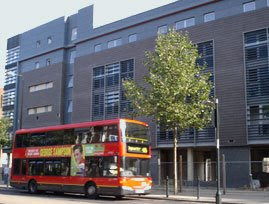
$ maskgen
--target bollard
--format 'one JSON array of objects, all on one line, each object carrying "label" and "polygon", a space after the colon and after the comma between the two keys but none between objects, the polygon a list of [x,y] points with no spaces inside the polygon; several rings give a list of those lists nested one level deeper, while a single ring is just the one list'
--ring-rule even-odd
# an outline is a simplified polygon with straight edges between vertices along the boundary
[{"label": "bollard", "polygon": [[167,175],[166,180],[166,196],[168,199],[169,195],[169,178]]},{"label": "bollard", "polygon": [[200,196],[200,181],[198,176],[197,181],[197,200],[199,200]]},{"label": "bollard", "polygon": [[250,181],[250,186],[251,190],[254,190],[253,179],[252,178],[252,174],[249,174],[249,181],[250,179],[249,183]]}]

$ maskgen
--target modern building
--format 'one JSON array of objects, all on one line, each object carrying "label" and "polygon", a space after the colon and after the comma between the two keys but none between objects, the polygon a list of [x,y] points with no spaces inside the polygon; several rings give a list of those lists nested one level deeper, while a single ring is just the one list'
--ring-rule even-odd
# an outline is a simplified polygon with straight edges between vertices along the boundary
[{"label": "modern building", "polygon": [[1,106],[0,111],[0,118],[3,117],[3,109],[2,111],[3,105],[3,97],[4,89],[2,88],[0,88],[0,108]]},{"label": "modern building", "polygon": [[18,66],[18,62],[20,51],[20,35],[18,35],[8,39],[7,46],[7,54],[6,58],[5,75],[4,92],[3,96],[2,105],[3,116],[11,119],[11,121],[14,121],[14,115],[16,88],[16,83]]},{"label": "modern building", "polygon": [[[66,19],[62,17],[23,33],[8,40],[8,57],[6,70],[15,73],[7,76],[14,76],[6,80],[5,95],[12,99],[4,104],[3,110],[6,115],[12,115],[14,108],[15,112],[14,128],[27,128],[107,119],[121,117],[129,117],[130,104],[123,95],[121,80],[127,77],[131,78],[140,83],[147,71],[144,66],[145,51],[154,51],[156,35],[167,33],[169,28],[174,28],[179,31],[188,31],[192,42],[198,45],[198,50],[201,55],[200,64],[207,63],[207,67],[212,73],[214,84],[214,94],[219,100],[220,130],[220,139],[221,153],[225,155],[226,161],[226,169],[227,185],[231,187],[239,187],[249,185],[251,173],[256,179],[265,171],[266,161],[269,156],[269,46],[269,0],[180,0],[170,4],[93,29],[93,6],[86,7]],[[178,153],[183,159],[183,180],[192,181],[198,178],[209,183],[215,180],[216,143],[214,128],[210,126],[201,131],[189,129],[179,137],[179,149]],[[152,166],[152,175],[155,182],[162,181],[166,176],[173,177],[171,165],[173,160],[172,142],[173,134],[147,119],[141,118],[150,123],[151,141],[153,149]],[[17,99],[14,107],[14,97],[16,92]]]}]

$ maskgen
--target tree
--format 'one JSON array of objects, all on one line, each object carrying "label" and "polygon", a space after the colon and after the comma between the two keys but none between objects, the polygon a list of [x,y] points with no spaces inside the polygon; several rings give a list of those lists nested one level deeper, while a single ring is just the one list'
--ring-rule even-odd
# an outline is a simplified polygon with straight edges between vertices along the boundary
[{"label": "tree", "polygon": [[196,63],[199,56],[196,45],[192,44],[187,33],[179,33],[174,30],[170,30],[166,35],[160,35],[157,37],[155,51],[153,52],[146,52],[146,59],[145,66],[150,73],[144,77],[144,86],[142,87],[132,80],[125,80],[123,84],[126,96],[131,102],[134,109],[137,115],[152,117],[157,123],[164,122],[169,130],[173,130],[174,136],[174,184],[175,194],[177,194],[177,135],[183,132],[189,127],[200,129],[204,127],[210,122],[211,118],[212,103],[209,103],[210,97],[211,84],[209,79],[210,74],[206,72],[206,66],[200,66]]},{"label": "tree", "polygon": [[4,117],[0,119],[0,148],[4,147],[5,146],[10,146],[11,144],[11,142],[8,134],[8,130],[11,126],[11,122],[9,118],[6,118]]}]

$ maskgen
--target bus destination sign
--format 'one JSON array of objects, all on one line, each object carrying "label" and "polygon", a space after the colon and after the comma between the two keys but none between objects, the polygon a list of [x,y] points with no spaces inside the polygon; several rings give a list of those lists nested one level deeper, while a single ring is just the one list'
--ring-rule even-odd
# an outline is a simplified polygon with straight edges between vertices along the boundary
[{"label": "bus destination sign", "polygon": [[146,154],[150,153],[149,152],[149,148],[146,146],[131,144],[127,144],[127,152],[130,153]]}]

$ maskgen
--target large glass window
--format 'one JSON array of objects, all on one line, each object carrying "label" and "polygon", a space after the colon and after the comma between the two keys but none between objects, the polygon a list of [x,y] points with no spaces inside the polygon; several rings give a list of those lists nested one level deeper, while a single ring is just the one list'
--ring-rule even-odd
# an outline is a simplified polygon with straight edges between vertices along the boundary
[{"label": "large glass window", "polygon": [[10,90],[5,90],[3,95],[3,99],[2,104],[4,106],[14,105],[15,101],[15,89],[8,89]]},{"label": "large glass window", "polygon": [[46,145],[62,145],[63,143],[63,141],[64,131],[49,131],[51,132],[47,132]]},{"label": "large glass window", "polygon": [[20,48],[18,45],[17,47],[7,50],[6,63],[7,65],[13,63],[17,62],[19,57],[20,52]]},{"label": "large glass window", "polygon": [[263,118],[265,119],[269,119],[269,105],[264,105],[262,110],[263,114]]},{"label": "large glass window", "polygon": [[251,106],[249,110],[250,114],[250,119],[253,123],[254,122],[258,120],[259,120],[259,115],[260,117],[259,110],[259,106]]},{"label": "large glass window", "polygon": [[44,133],[33,133],[32,135],[31,133],[30,140],[30,146],[44,146],[45,144],[46,134]]},{"label": "large glass window", "polygon": [[140,176],[150,176],[149,165],[149,159],[133,158],[126,157],[122,157],[121,160],[121,162],[120,175],[125,177]]},{"label": "large glass window", "polygon": [[113,92],[109,92],[105,94],[105,109],[106,115],[117,114],[118,114],[119,102],[119,91],[111,91]]},{"label": "large glass window", "polygon": [[42,160],[29,160],[28,165],[29,163],[28,168],[28,174],[31,176],[40,175],[44,175],[44,161]]},{"label": "large glass window", "polygon": [[85,176],[90,177],[115,177],[119,174],[118,173],[117,156],[109,156],[105,157],[86,157],[85,166]]},{"label": "large glass window", "polygon": [[106,86],[114,86],[119,84],[119,77],[120,69],[120,65],[119,63],[115,63],[113,64],[108,65],[105,67],[106,81]]},{"label": "large glass window", "polygon": [[75,132],[76,144],[95,143],[110,142],[114,142],[118,141],[118,126],[116,125],[110,125],[108,126],[96,126],[88,129],[80,130],[75,130]]},{"label": "large glass window", "polygon": [[18,77],[17,72],[17,67],[15,67],[10,69],[9,69],[5,71],[5,85],[7,85],[11,84],[16,83],[17,75]]},{"label": "large glass window", "polygon": [[134,75],[134,61],[135,60],[132,59],[123,61],[94,68],[93,67],[93,72],[92,107],[92,116],[93,120],[101,120],[105,118],[109,119],[117,117],[125,117],[124,113],[125,114],[131,110],[130,102],[124,96],[122,87],[121,82],[125,79],[133,79]]},{"label": "large glass window", "polygon": [[127,140],[125,141],[128,143],[135,143],[146,144],[149,142],[148,127],[143,125],[132,123],[126,123],[126,128],[122,128],[123,134],[122,132],[123,137],[123,141]]},{"label": "large glass window", "polygon": [[45,163],[45,175],[52,176],[60,176],[61,174],[61,160],[46,160]]}]

